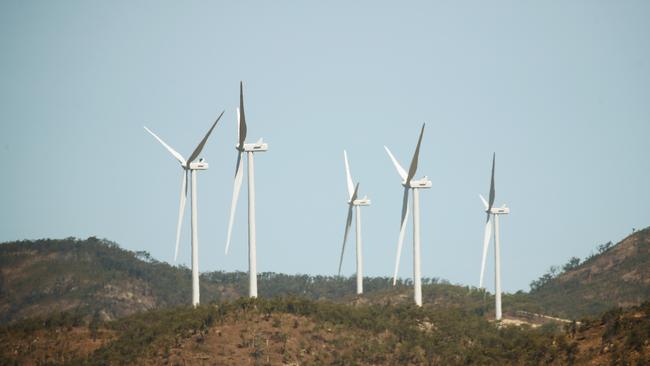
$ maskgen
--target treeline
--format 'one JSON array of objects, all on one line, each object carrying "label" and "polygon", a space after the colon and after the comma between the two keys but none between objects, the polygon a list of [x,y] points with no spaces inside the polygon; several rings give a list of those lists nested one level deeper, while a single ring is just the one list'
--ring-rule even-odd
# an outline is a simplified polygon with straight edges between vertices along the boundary
[{"label": "treeline", "polygon": [[[258,296],[267,298],[289,296],[297,296],[315,300],[321,299],[334,300],[348,300],[354,297],[356,292],[356,277],[352,276],[348,277],[298,274],[292,275],[270,272],[258,273]],[[208,283],[225,286],[231,286],[241,296],[246,296],[248,291],[248,272],[231,272],[215,271],[203,273],[200,278]],[[395,286],[392,285],[392,277],[364,277],[364,293],[370,293],[412,287],[412,279],[398,279]],[[435,278],[423,278],[421,283],[425,286],[450,283],[448,281]]]}]

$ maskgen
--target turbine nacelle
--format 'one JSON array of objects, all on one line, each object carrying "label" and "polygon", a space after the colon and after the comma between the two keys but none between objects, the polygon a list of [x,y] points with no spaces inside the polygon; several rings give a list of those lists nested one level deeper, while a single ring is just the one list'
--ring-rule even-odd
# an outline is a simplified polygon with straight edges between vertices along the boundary
[{"label": "turbine nacelle", "polygon": [[209,166],[207,162],[202,158],[200,158],[199,161],[190,163],[190,165],[189,169],[192,170],[207,170]]},{"label": "turbine nacelle", "polygon": [[501,207],[492,207],[492,209],[490,211],[491,214],[499,215],[504,214],[509,214],[511,210],[504,205]]},{"label": "turbine nacelle", "polygon": [[427,178],[426,176],[418,180],[411,180],[409,185],[407,185],[406,182],[401,183],[404,187],[411,188],[427,189],[432,187],[432,181]]},{"label": "turbine nacelle", "polygon": [[495,215],[504,214],[508,214],[510,213],[510,209],[505,206],[507,205],[503,204],[499,209],[499,207],[495,207],[489,208],[489,204],[487,200],[480,194],[479,193],[479,198],[480,198],[485,208],[485,212],[489,214],[497,214]]},{"label": "turbine nacelle", "polygon": [[[367,206],[371,205],[371,200],[366,197],[362,198],[364,199],[358,199],[353,201],[352,204],[354,206]],[[348,203],[350,203],[349,201]]]},{"label": "turbine nacelle", "polygon": [[258,142],[254,143],[244,143],[244,148],[240,150],[240,146],[238,143],[235,148],[239,151],[248,152],[264,152],[268,151],[268,144],[263,142],[261,138]]}]

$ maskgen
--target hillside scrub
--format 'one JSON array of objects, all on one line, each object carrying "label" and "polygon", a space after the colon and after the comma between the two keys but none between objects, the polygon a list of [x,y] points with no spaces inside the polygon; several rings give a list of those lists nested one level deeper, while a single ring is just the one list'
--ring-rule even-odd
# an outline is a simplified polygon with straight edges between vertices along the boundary
[{"label": "hillside scrub", "polygon": [[[242,337],[240,351],[255,359],[255,347],[261,347],[247,331],[266,323],[266,329],[275,329],[275,333],[261,334],[272,342],[303,342],[303,349],[311,349],[315,354],[303,353],[281,355],[300,362],[314,361],[316,356],[327,364],[402,364],[406,365],[427,364],[453,365],[468,364],[561,364],[571,349],[571,343],[564,333],[546,329],[533,329],[529,327],[500,327],[471,312],[460,309],[443,310],[417,307],[410,305],[367,305],[353,306],[328,302],[294,298],[272,299],[243,299],[219,304],[203,305],[196,308],[182,307],[149,311],[99,325],[99,333],[114,334],[114,338],[87,355],[70,360],[69,364],[111,364],[156,363],[174,356],[175,352],[190,352],[203,344],[209,336],[227,325],[241,324],[242,334],[222,334],[218,337]],[[307,321],[312,324],[300,339],[288,340],[281,334],[289,334],[291,328],[303,326]],[[3,337],[12,338],[25,331],[26,322],[15,324],[2,330]],[[295,323],[281,325],[278,316],[294,316]],[[337,351],[324,354],[316,351],[321,346]]]}]

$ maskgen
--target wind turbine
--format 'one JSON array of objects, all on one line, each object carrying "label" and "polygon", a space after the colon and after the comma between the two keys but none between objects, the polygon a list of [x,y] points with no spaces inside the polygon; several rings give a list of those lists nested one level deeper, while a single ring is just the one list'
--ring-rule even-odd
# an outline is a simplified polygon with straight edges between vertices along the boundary
[{"label": "wind turbine", "polygon": [[174,261],[176,261],[178,256],[181,228],[184,212],[187,195],[187,182],[191,174],[191,240],[192,262],[192,305],[197,306],[200,300],[199,287],[198,246],[198,225],[197,205],[196,174],[197,170],[208,170],[208,163],[201,157],[198,162],[193,162],[201,152],[210,135],[224,113],[223,110],[219,116],[213,124],[187,160],[186,160],[176,151],[167,144],[159,137],[145,126],[144,129],[162,144],[180,163],[183,170],[183,174],[180,199],[179,215],[177,225]]},{"label": "wind turbine", "polygon": [[344,159],[346,172],[348,195],[349,193],[348,211],[340,260],[339,264],[338,275],[340,276],[342,264],[347,238],[352,221],[353,211],[353,207],[356,208],[356,265],[357,271],[356,275],[357,283],[357,293],[358,295],[363,293],[363,277],[362,252],[360,206],[368,206],[372,203],[366,196],[362,199],[357,199],[359,183],[354,187],[350,172],[348,160],[346,151],[344,149]]},{"label": "wind turbine", "polygon": [[417,169],[419,152],[425,126],[423,123],[408,173],[403,168],[385,145],[384,147],[402,180],[402,184],[404,188],[403,201],[400,230],[398,242],[395,269],[393,280],[393,285],[395,285],[398,271],[402,247],[408,215],[409,207],[409,190],[413,191],[413,250],[414,254],[413,258],[414,262],[413,268],[414,274],[414,299],[417,306],[422,306],[421,279],[420,254],[420,226],[419,203],[419,189],[424,189],[431,188],[432,183],[426,176],[418,180],[413,180]]},{"label": "wind turbine", "polygon": [[480,193],[479,196],[484,205],[487,216],[485,226],[483,248],[483,252],[480,277],[479,288],[483,288],[483,284],[487,255],[492,229],[492,225],[494,225],[495,259],[495,320],[500,321],[502,317],[501,298],[500,254],[499,229],[499,215],[509,214],[510,211],[505,204],[499,208],[493,207],[495,196],[495,186],[494,182],[495,164],[495,154],[493,154],[491,181],[488,202]]},{"label": "wind turbine", "polygon": [[243,179],[243,156],[246,152],[248,160],[248,233],[249,255],[249,297],[257,297],[256,244],[255,211],[254,167],[254,153],[259,152],[264,152],[268,150],[268,146],[261,138],[255,143],[245,143],[247,128],[245,120],[243,97],[243,83],[240,81],[240,106],[237,110],[238,128],[239,141],[236,147],[238,153],[230,215],[227,234],[227,239],[225,251],[227,255],[229,249],[231,238],[232,229],[237,202]]}]

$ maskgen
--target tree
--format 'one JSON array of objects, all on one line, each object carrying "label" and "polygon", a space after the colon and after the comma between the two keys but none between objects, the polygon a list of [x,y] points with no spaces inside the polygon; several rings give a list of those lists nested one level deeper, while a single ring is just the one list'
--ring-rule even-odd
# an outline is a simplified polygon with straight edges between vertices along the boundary
[{"label": "tree", "polygon": [[577,257],[571,257],[567,263],[562,267],[563,271],[566,272],[576,268],[580,265],[580,259]]}]

